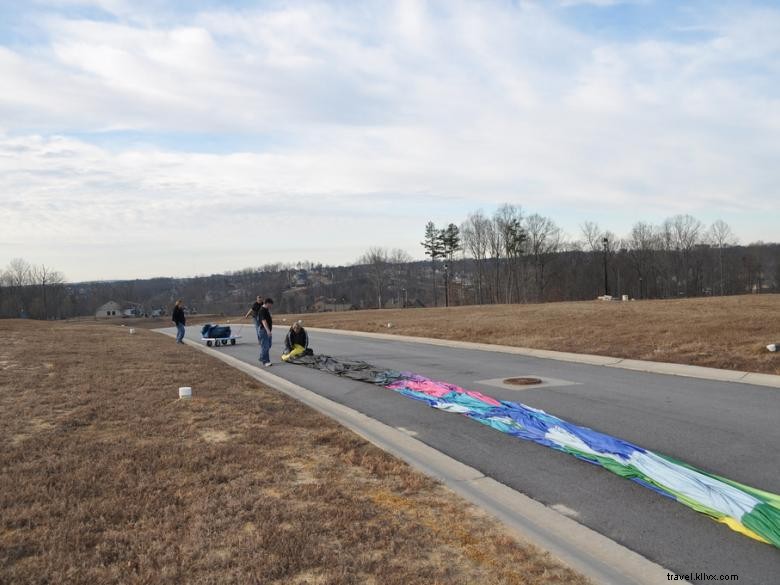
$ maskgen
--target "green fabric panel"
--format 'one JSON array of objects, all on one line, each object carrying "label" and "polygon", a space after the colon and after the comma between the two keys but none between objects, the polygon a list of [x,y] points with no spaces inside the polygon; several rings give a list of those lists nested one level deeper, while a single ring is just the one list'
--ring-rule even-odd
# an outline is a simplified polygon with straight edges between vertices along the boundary
[{"label": "green fabric panel", "polygon": [[768,504],[763,503],[754,507],[752,511],[742,517],[742,524],[749,528],[775,545],[780,548],[780,509]]},{"label": "green fabric panel", "polygon": [[780,495],[758,489],[735,481],[703,470],[667,455],[655,452],[653,453],[669,461],[679,465],[703,474],[723,482],[748,493],[756,498],[764,501],[774,507],[780,509]]},{"label": "green fabric panel", "polygon": [[[611,458],[598,456],[571,448],[565,448],[564,451],[577,456],[596,462],[605,468],[622,477],[628,479],[638,478],[648,484],[656,487],[666,493],[671,495],[675,500],[699,512],[707,515],[713,518],[718,519],[724,517],[723,513],[700,503],[670,489],[666,486],[659,483],[650,478],[632,466],[625,466],[615,461]],[[691,467],[691,469],[698,471],[696,468]]]}]

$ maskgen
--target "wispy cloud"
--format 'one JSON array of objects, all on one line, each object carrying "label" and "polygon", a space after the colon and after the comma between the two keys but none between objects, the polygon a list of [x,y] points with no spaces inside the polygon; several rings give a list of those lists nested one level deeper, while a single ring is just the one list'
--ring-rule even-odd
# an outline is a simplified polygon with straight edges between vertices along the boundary
[{"label": "wispy cloud", "polygon": [[[39,31],[36,43],[0,45],[0,78],[10,91],[0,92],[0,203],[10,229],[4,239],[42,254],[107,238],[125,243],[128,259],[135,247],[162,250],[136,273],[205,272],[254,263],[252,225],[260,221],[278,259],[291,260],[282,241],[292,225],[307,224],[307,256],[347,262],[368,244],[383,243],[415,251],[424,220],[458,221],[467,210],[511,201],[546,214],[567,208],[564,227],[574,232],[579,221],[623,207],[633,209],[637,220],[683,212],[736,218],[737,228],[778,208],[770,197],[778,178],[775,162],[780,154],[779,11],[766,6],[725,5],[707,12],[681,8],[665,34],[615,40],[559,12],[571,9],[619,10],[619,6],[567,6],[530,3],[406,2],[254,4],[228,10],[215,2],[192,3],[58,0],[37,3],[21,17]],[[208,222],[238,225],[235,253],[201,255],[185,265],[163,251],[186,240],[194,251],[206,246],[199,235]],[[122,261],[91,264],[64,259],[60,266],[74,277],[118,276]],[[757,222],[756,234],[742,233],[743,239],[777,239]],[[18,246],[0,245],[2,255],[26,255]],[[335,233],[333,226],[350,224],[347,233]],[[630,225],[608,226],[619,233]]]}]

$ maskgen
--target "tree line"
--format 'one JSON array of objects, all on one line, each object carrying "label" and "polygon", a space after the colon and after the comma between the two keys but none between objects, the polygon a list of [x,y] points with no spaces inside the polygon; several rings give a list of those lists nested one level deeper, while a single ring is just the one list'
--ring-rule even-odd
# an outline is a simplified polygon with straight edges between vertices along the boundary
[{"label": "tree line", "polygon": [[675,215],[657,224],[641,221],[634,224],[628,234],[619,236],[590,221],[581,224],[579,238],[569,239],[552,219],[535,213],[525,214],[519,206],[504,204],[490,216],[479,210],[469,214],[457,229],[453,223],[440,230],[430,221],[425,227],[423,246],[432,261],[441,256],[445,232],[462,254],[460,262],[453,269],[451,260],[448,272],[456,271],[456,276],[447,286],[467,289],[454,297],[468,303],[508,303],[590,299],[602,295],[643,299],[735,294],[778,290],[780,283],[780,247],[775,244],[756,243],[741,247],[728,223],[718,220],[707,226],[691,215]]},{"label": "tree line", "polygon": [[506,203],[490,215],[477,209],[459,223],[451,222],[439,227],[430,221],[423,227],[421,244],[428,260],[414,260],[406,250],[371,247],[350,265],[330,266],[312,262],[268,265],[201,277],[141,279],[109,282],[66,283],[62,274],[44,265],[32,265],[22,259],[13,259],[0,274],[0,317],[63,318],[94,314],[96,308],[107,301],[138,303],[148,312],[182,298],[196,311],[232,314],[244,312],[257,294],[275,298],[277,312],[329,311],[365,308],[540,302],[592,299],[605,294],[643,299],[780,292],[780,245],[759,242],[741,246],[728,224],[720,219],[708,226],[690,215],[676,215],[658,223],[637,221],[626,235],[619,236],[590,221],[581,223],[577,237],[567,237],[552,219]]},{"label": "tree line", "polygon": [[63,274],[44,264],[34,265],[21,258],[15,258],[9,262],[8,266],[0,272],[0,316],[29,317],[40,319],[58,318],[61,314],[63,301],[66,295],[65,278]]}]

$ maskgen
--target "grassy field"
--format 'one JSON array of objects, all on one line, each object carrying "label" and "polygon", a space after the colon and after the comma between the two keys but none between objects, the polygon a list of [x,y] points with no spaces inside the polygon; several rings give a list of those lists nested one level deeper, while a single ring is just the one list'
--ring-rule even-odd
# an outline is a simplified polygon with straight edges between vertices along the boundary
[{"label": "grassy field", "polygon": [[[585,580],[528,544],[516,540],[491,520],[444,488],[317,413],[189,347],[175,345],[171,339],[140,328],[131,336],[127,328],[108,325],[0,321],[3,342],[0,358],[0,583],[132,583],[417,584],[585,584]],[[190,401],[177,401],[177,387],[192,385],[195,398]]]},{"label": "grassy field", "polygon": [[281,316],[277,321],[301,318],[309,326],[389,333],[601,355],[776,374],[780,374],[780,354],[767,352],[765,345],[780,341],[780,295],[754,295],[716,298],[622,302],[581,302],[394,310],[380,310]]}]

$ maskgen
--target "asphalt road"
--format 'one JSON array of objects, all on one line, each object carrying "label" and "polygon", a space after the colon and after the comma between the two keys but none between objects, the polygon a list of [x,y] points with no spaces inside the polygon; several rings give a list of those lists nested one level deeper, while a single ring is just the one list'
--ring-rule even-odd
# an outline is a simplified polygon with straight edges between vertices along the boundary
[{"label": "asphalt road", "polygon": [[[318,353],[366,361],[388,369],[409,370],[483,392],[494,397],[521,402],[574,422],[633,442],[648,449],[664,453],[711,472],[774,493],[780,493],[780,390],[766,387],[639,372],[500,353],[310,332],[311,347]],[[751,540],[686,507],[602,469],[553,450],[508,436],[464,417],[437,411],[389,390],[279,361],[286,327],[279,323],[274,332],[272,373],[397,428],[405,429],[423,442],[538,501],[558,509],[579,522],[679,574],[737,575],[740,583],[773,585],[780,582],[780,549]],[[257,365],[258,349],[252,326],[246,325],[242,343],[218,350]],[[516,376],[536,376],[549,383],[544,387],[513,390],[491,381]],[[188,327],[187,338],[200,339],[199,326]]]}]

